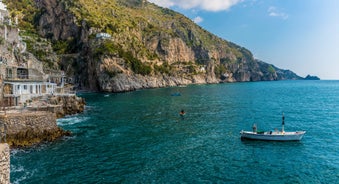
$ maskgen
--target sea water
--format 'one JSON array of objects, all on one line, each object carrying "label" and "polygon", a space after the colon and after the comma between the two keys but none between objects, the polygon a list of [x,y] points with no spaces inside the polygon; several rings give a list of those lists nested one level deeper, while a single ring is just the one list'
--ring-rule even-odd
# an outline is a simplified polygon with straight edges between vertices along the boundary
[{"label": "sea water", "polygon": [[[11,183],[45,183],[339,183],[339,81],[278,81],[273,82],[238,83],[203,85],[143,90],[125,93],[113,94],[89,93],[80,95],[86,99],[87,105],[84,113],[59,119],[57,124],[67,130],[73,131],[73,135],[51,143],[47,143],[25,149],[15,149],[11,151]],[[251,130],[252,124],[256,123],[259,130],[268,130],[281,129],[281,118],[283,112],[285,116],[285,131],[307,130],[306,134],[301,141],[293,142],[241,141],[239,133],[242,130]],[[182,109],[187,113],[180,117],[179,113]],[[180,96],[172,96],[173,93],[180,93]]]}]

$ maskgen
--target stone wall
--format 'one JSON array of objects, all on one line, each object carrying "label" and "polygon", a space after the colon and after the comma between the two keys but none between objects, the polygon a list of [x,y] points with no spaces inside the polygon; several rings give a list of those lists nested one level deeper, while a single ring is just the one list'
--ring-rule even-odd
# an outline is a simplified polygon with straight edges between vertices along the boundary
[{"label": "stone wall", "polygon": [[7,127],[7,134],[10,135],[29,129],[40,130],[48,130],[53,129],[57,126],[56,123],[56,118],[55,114],[48,112],[41,111],[35,112],[29,112],[20,113],[20,111],[16,113],[7,113],[5,118],[4,116],[0,117],[0,121],[3,121]]},{"label": "stone wall", "polygon": [[10,182],[10,150],[8,144],[1,144],[0,142],[0,183],[3,184],[9,184]]},{"label": "stone wall", "polygon": [[3,75],[2,77],[3,74],[1,70],[1,63],[0,66],[0,108],[2,106],[3,92],[3,77],[2,79]]},{"label": "stone wall", "polygon": [[[35,106],[30,106],[23,109],[8,109],[7,112],[0,112],[0,125],[6,127],[6,134],[7,142],[10,146],[19,147],[24,146],[28,146],[45,141],[52,141],[62,136],[72,134],[68,131],[66,131],[57,126],[56,119],[69,115],[83,112],[85,104],[84,99],[73,95],[67,95],[63,96],[52,96],[47,99],[49,105],[33,107]],[[2,139],[5,137],[0,137]]]},{"label": "stone wall", "polygon": [[4,123],[6,127],[7,143],[11,146],[27,146],[38,143],[44,141],[52,141],[64,135],[69,135],[70,133],[59,128],[56,123],[56,114],[51,112],[44,111],[40,111],[34,112],[27,111],[25,112],[12,112],[5,115],[0,116],[0,123]]}]

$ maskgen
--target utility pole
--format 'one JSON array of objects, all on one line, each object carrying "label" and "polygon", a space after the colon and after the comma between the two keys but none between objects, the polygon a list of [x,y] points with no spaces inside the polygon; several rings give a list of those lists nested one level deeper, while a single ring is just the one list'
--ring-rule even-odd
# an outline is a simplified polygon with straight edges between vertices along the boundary
[{"label": "utility pole", "polygon": [[141,6],[143,9],[146,3],[147,3],[146,0],[141,0]]},{"label": "utility pole", "polygon": [[5,97],[4,99],[4,87],[3,76],[1,73],[0,78],[0,97],[2,108],[3,112],[4,111],[6,117],[5,99],[4,101]]},{"label": "utility pole", "polygon": [[4,94],[3,85],[3,81],[2,74],[0,74],[0,99],[2,107],[4,107]]},{"label": "utility pole", "polygon": [[6,42],[7,40],[7,25],[5,25],[5,31],[4,35],[5,33],[4,38]]}]

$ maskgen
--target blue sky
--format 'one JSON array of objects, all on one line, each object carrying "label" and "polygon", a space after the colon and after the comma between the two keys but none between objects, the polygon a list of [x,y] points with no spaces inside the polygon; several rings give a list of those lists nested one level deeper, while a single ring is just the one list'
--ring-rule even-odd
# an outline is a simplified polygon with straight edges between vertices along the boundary
[{"label": "blue sky", "polygon": [[148,0],[163,7],[167,7],[183,14],[193,20],[199,25],[208,31],[226,40],[233,42],[250,50],[257,59],[273,64],[279,68],[291,70],[304,77],[308,74],[319,76],[322,79],[339,79],[339,0]]}]

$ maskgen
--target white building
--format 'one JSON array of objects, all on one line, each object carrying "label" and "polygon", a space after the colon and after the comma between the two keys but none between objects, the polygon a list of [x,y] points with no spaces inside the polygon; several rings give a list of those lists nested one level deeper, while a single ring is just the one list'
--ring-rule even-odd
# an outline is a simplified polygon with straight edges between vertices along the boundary
[{"label": "white building", "polygon": [[107,39],[111,38],[111,35],[107,33],[97,33],[96,36],[97,39]]},{"label": "white building", "polygon": [[4,22],[6,17],[8,17],[8,13],[6,5],[1,2],[3,1],[0,0],[0,20],[2,24]]},{"label": "white building", "polygon": [[56,85],[55,83],[43,82],[4,82],[4,97],[6,105],[7,106],[17,106],[21,104],[23,104],[27,101],[33,99],[31,98],[41,97],[45,95],[53,94],[55,89],[56,89]]},{"label": "white building", "polygon": [[[13,65],[7,65],[3,63],[0,63],[0,73],[3,80],[3,96],[4,104],[2,105],[9,106],[18,106],[23,104],[28,101],[38,97],[42,97],[46,95],[53,95],[60,91],[60,87],[63,88],[63,79],[58,79],[61,83],[62,86],[58,86],[57,81],[56,83],[57,78],[56,76],[52,77],[52,82],[50,77],[46,80],[44,76],[46,75],[33,68],[24,67],[20,67]],[[34,66],[38,68],[40,66]]]},{"label": "white building", "polygon": [[3,0],[0,0],[0,10],[5,11],[7,11],[7,6],[1,1]]}]

